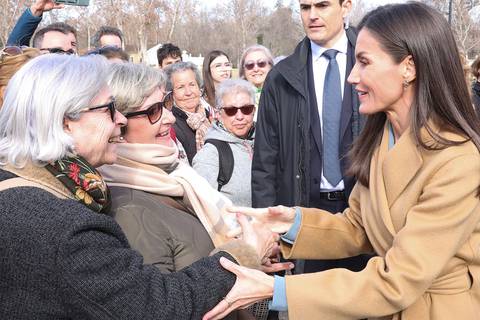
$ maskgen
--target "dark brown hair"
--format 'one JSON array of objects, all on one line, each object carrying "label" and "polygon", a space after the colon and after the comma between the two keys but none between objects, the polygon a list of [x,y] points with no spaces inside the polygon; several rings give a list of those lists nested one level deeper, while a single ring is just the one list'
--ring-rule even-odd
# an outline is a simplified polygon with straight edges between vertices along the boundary
[{"label": "dark brown hair", "polygon": [[207,101],[211,106],[215,106],[216,97],[215,96],[215,88],[213,79],[211,75],[211,70],[210,66],[213,60],[220,56],[225,56],[230,61],[229,57],[225,52],[218,50],[214,50],[209,52],[205,58],[203,63],[202,74],[204,85],[204,92]]},{"label": "dark brown hair", "polygon": [[472,64],[471,67],[471,72],[474,77],[480,82],[480,55],[479,55]]},{"label": "dark brown hair", "polygon": [[[411,130],[417,144],[427,150],[436,150],[463,143],[470,140],[480,149],[480,122],[476,115],[470,100],[459,53],[452,33],[448,23],[441,13],[426,5],[416,2],[411,2],[404,4],[387,5],[378,8],[369,13],[363,18],[358,27],[360,32],[364,27],[373,35],[387,53],[398,63],[402,62],[407,56],[411,56],[414,62],[416,70],[416,79],[412,82],[415,92],[410,114],[411,118]],[[386,117],[384,113],[367,116],[365,127],[355,143],[349,155],[351,160],[350,172],[365,186],[369,186],[370,163],[375,149],[380,145]],[[460,142],[448,140],[436,133],[430,123],[441,128],[461,135],[466,139]],[[421,128],[425,128],[435,143],[428,143],[422,140],[420,133]]]}]

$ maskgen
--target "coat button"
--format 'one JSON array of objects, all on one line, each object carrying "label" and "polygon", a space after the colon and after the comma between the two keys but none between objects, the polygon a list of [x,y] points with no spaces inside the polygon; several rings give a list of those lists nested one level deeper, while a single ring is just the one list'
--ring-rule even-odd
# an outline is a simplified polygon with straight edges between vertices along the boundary
[{"label": "coat button", "polygon": [[296,179],[300,179],[300,175],[296,175]]}]

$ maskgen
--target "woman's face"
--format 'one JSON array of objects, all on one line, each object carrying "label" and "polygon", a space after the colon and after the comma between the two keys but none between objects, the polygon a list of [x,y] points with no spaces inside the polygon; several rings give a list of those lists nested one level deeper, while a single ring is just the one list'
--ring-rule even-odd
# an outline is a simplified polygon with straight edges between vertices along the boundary
[{"label": "woman's face", "polygon": [[262,88],[266,77],[268,73],[272,67],[268,61],[267,57],[263,51],[254,51],[247,54],[243,67],[246,80],[254,85],[258,88]]},{"label": "woman's face", "polygon": [[201,94],[199,86],[196,80],[194,71],[188,69],[182,71],[176,72],[171,75],[171,79],[173,90],[173,95],[176,105],[181,109],[190,112],[195,112],[196,108],[199,107]]},{"label": "woman's face", "polygon": [[[246,137],[252,127],[255,107],[250,95],[244,92],[234,92],[232,93],[228,93],[223,96],[223,106],[220,113],[220,121],[223,123],[224,127],[236,136],[242,138]],[[235,113],[231,115],[227,113]]]},{"label": "woman's face", "polygon": [[111,93],[109,88],[105,86],[92,101],[91,104],[82,111],[78,120],[64,119],[64,130],[73,138],[75,146],[75,152],[87,160],[92,166],[97,167],[106,164],[111,164],[115,162],[117,157],[116,150],[116,144],[122,142],[120,139],[120,128],[127,123],[126,117],[114,109],[114,119],[112,122],[111,113],[108,107],[104,107],[92,110],[88,110],[88,108],[102,106],[106,105],[112,101]]},{"label": "woman's face", "polygon": [[216,58],[211,62],[210,67],[210,72],[213,80],[215,84],[216,85],[226,80],[231,78],[232,69],[232,65],[231,63],[226,56],[222,55]]},{"label": "woman's face", "polygon": [[[126,133],[124,136],[125,140],[130,143],[151,144],[157,144],[169,146],[171,145],[171,141],[170,130],[175,121],[173,114],[167,109],[163,107],[157,110],[161,113],[161,117],[156,123],[152,124],[147,115],[145,114],[128,118],[128,123]],[[148,109],[157,103],[163,101],[165,93],[163,88],[157,88],[144,102],[140,108],[135,111],[143,111]],[[150,117],[155,120],[155,114]]]},{"label": "woman's face", "polygon": [[415,77],[415,72],[413,62],[410,57],[405,58],[402,62],[396,63],[390,55],[382,48],[380,44],[368,29],[364,28],[359,33],[356,46],[356,63],[349,76],[348,81],[355,86],[358,93],[360,104],[359,111],[363,114],[373,114],[379,112],[386,112],[393,111],[402,113],[411,106],[413,93],[413,85],[409,85],[405,89],[403,85],[405,80],[409,82],[413,81]]}]

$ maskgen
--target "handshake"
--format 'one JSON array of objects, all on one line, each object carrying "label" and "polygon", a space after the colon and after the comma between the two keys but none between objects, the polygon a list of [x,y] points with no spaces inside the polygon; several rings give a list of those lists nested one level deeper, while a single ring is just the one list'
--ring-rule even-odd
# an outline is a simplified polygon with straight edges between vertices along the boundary
[{"label": "handshake", "polygon": [[[280,248],[279,243],[280,235],[288,231],[291,227],[295,219],[295,209],[282,206],[258,209],[239,207],[233,207],[227,208],[228,212],[236,214],[240,227],[231,231],[227,236],[239,239],[254,249],[260,259],[260,270],[251,269],[243,266],[238,265],[225,258],[221,258],[220,262],[223,267],[236,275],[237,278],[235,284],[231,290],[218,305],[204,316],[202,320],[221,319],[236,309],[243,309],[259,301],[273,297],[274,278],[266,274],[291,269],[295,266],[291,262],[283,263],[279,263]],[[251,218],[250,222],[247,217]]]}]

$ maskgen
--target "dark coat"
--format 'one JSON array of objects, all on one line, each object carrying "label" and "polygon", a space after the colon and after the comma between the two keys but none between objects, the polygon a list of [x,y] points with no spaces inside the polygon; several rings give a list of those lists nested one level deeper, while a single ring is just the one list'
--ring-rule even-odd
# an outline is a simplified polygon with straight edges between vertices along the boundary
[{"label": "dark coat", "polygon": [[[235,276],[221,267],[218,261],[220,256],[232,257],[226,253],[219,253],[212,257],[202,259],[186,269],[171,275],[162,275],[155,266],[144,265],[141,255],[131,249],[120,227],[111,217],[93,212],[76,201],[57,198],[47,191],[31,187],[19,187],[0,192],[0,319],[35,319],[39,320],[72,319],[143,319],[201,319],[204,313],[216,305],[235,283]],[[0,181],[15,176],[0,169]]]},{"label": "dark coat", "polygon": [[[151,264],[157,267],[163,273],[175,272],[184,268],[203,257],[207,257],[214,248],[213,244],[207,232],[199,220],[191,213],[180,209],[181,205],[172,198],[124,187],[110,187],[112,199],[112,214],[117,223],[121,226],[132,248],[142,254],[145,264]],[[176,204],[176,208],[170,207],[169,203]]]},{"label": "dark coat", "polygon": [[[306,37],[297,47],[292,55],[281,61],[269,72],[261,95],[256,133],[254,153],[252,168],[252,203],[254,207],[264,207],[281,204],[289,206],[299,205],[304,206],[309,206],[310,187],[310,180],[313,173],[320,175],[321,168],[316,168],[314,173],[310,168],[311,148],[316,143],[312,141],[311,126],[312,117],[310,110],[312,103],[310,85],[308,79],[309,59],[311,55],[310,40]],[[347,197],[350,193],[355,181],[350,177],[346,177],[345,173],[348,166],[346,155],[354,138],[358,135],[363,122],[358,113],[358,95],[352,86],[346,82],[345,86],[340,127],[341,135],[340,155],[342,156],[341,165]],[[355,31],[350,28],[346,31],[349,42],[347,56],[347,77],[355,63],[354,50],[356,39]]]},{"label": "dark coat", "polygon": [[477,114],[480,114],[480,81],[476,81],[473,86],[472,91],[472,100],[476,110],[477,110]]}]

